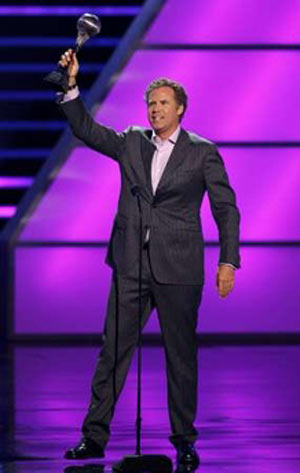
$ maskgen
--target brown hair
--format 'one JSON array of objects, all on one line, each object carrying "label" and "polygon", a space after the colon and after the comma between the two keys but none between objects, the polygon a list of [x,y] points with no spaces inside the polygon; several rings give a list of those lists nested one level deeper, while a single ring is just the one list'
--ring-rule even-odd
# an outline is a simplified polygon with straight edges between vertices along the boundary
[{"label": "brown hair", "polygon": [[183,112],[180,116],[179,121],[181,121],[183,117],[187,107],[187,103],[188,99],[186,92],[183,86],[179,83],[165,77],[153,80],[148,86],[145,93],[145,100],[148,104],[150,95],[153,90],[158,88],[167,86],[173,89],[176,101],[179,105],[183,105]]}]

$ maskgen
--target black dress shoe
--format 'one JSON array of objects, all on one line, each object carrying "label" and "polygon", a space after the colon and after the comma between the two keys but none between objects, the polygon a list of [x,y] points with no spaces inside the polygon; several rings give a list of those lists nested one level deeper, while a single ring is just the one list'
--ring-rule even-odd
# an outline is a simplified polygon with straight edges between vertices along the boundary
[{"label": "black dress shoe", "polygon": [[103,448],[94,441],[94,440],[84,437],[77,446],[71,449],[66,452],[64,458],[69,459],[74,459],[99,458],[104,458],[104,452]]},{"label": "black dress shoe", "polygon": [[183,443],[183,444],[177,447],[177,466],[183,466],[187,467],[196,468],[200,465],[200,460],[195,448],[193,444],[191,443]]}]

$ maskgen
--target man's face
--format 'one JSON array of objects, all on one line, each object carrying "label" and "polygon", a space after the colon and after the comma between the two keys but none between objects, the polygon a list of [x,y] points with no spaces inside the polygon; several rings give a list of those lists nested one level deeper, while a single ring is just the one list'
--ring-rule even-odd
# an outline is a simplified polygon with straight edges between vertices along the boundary
[{"label": "man's face", "polygon": [[150,94],[147,106],[147,111],[148,119],[152,127],[157,134],[166,133],[170,132],[171,135],[178,125],[180,116],[183,111],[183,105],[178,105],[175,97],[174,90],[168,86],[163,86],[153,90]]}]

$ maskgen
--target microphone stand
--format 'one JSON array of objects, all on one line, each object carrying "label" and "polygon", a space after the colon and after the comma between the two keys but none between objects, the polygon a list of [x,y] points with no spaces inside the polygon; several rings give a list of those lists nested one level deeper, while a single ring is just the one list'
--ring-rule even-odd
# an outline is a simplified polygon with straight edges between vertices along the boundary
[{"label": "microphone stand", "polygon": [[118,473],[172,473],[173,469],[171,459],[164,455],[145,455],[141,454],[141,425],[142,421],[141,412],[141,392],[142,356],[142,286],[143,232],[143,224],[140,191],[139,187],[136,185],[131,188],[132,195],[136,196],[139,214],[139,260],[138,283],[138,331],[137,354],[137,405],[136,428],[136,451],[135,455],[127,455],[119,462],[113,466],[113,472]]},{"label": "microphone stand", "polygon": [[141,202],[138,187],[135,191],[133,187],[132,193],[137,197],[137,201],[139,213],[139,261],[138,284],[138,294],[139,298],[138,305],[139,308],[138,313],[138,323],[137,362],[137,407],[136,430],[136,455],[141,455],[141,424],[142,420],[141,415],[141,382],[142,360],[142,343],[141,339],[142,335],[142,272],[142,262],[143,240],[143,226],[142,215]]}]

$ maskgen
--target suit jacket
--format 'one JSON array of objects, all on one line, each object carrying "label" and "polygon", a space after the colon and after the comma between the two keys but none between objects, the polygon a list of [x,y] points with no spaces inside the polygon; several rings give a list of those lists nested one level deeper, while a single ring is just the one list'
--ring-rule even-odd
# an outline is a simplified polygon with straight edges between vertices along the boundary
[{"label": "suit jacket", "polygon": [[155,148],[150,138],[152,130],[139,127],[130,127],[121,133],[95,122],[79,97],[60,105],[75,135],[90,147],[116,160],[119,164],[121,175],[121,189],[118,206],[118,211],[114,221],[106,259],[107,263],[118,270],[119,274],[125,274],[137,264],[139,250],[139,217],[137,197],[133,195],[132,188],[138,186],[142,209],[144,239],[148,227],[150,231],[149,255],[154,276],[160,283],[177,284],[204,284],[204,244],[199,211],[205,193],[207,190],[213,215],[219,231],[220,253],[219,262],[228,262],[240,268],[239,243],[239,230],[240,214],[236,204],[235,194],[230,185],[223,161],[214,143],[182,129],[154,195],[151,184],[151,161]]}]

